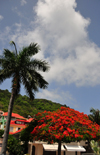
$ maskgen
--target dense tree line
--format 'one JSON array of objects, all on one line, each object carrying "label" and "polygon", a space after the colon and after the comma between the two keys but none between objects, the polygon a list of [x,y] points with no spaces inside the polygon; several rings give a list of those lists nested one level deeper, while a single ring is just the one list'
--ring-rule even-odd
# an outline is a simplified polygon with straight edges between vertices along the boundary
[{"label": "dense tree line", "polygon": [[[55,111],[55,110],[60,108],[62,106],[60,103],[53,102],[49,100],[43,99],[35,99],[32,101],[25,95],[23,96],[19,94],[17,98],[16,98],[14,103],[13,112],[16,113],[20,114],[21,116],[28,117],[28,115],[33,116],[38,112],[41,112],[45,110],[48,111]],[[7,89],[5,90],[1,90],[0,88],[0,110],[5,111],[3,112],[7,112],[8,108],[9,101],[11,94]],[[63,106],[67,106],[65,105],[63,105]]]}]

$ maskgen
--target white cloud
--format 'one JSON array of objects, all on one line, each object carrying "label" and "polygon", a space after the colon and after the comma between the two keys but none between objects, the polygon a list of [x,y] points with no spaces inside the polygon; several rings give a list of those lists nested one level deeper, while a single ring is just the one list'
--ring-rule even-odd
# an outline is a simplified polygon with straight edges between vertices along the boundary
[{"label": "white cloud", "polygon": [[0,20],[4,19],[3,18],[2,14],[1,16],[0,14]]},{"label": "white cloud", "polygon": [[40,36],[43,40],[46,46],[48,47],[44,47],[49,54],[48,61],[50,62],[51,66],[51,70],[50,72],[46,74],[46,79],[50,81],[56,81],[61,83],[62,84],[70,83],[74,83],[77,85],[92,85],[100,84],[100,75],[98,71],[100,68],[100,48],[99,48],[93,43],[89,41],[88,37],[87,28],[90,23],[90,19],[85,19],[80,13],[75,11],[75,9],[76,5],[75,0],[68,1],[70,0],[63,0],[63,3],[59,0],[54,0],[52,4],[52,0],[39,0],[35,9],[37,14],[37,21],[38,25],[41,25],[36,29],[38,29]]},{"label": "white cloud", "polygon": [[77,13],[73,7],[74,6],[75,8],[76,4],[74,0],[71,0],[69,3],[69,0],[63,0],[63,2],[60,1],[62,0],[53,0],[53,4],[51,0],[45,0],[43,1],[39,0],[36,7],[35,8],[37,15],[37,19],[38,25],[41,25],[38,27],[40,34],[40,35],[44,36],[44,42],[48,44],[46,45],[50,44],[49,47],[50,45],[53,49],[54,47],[57,54],[57,50],[72,48],[83,41],[84,37],[86,40],[87,36],[87,32],[86,29],[89,24],[89,19],[85,19],[78,11]]},{"label": "white cloud", "polygon": [[76,108],[77,107],[79,106],[77,105],[76,101],[69,92],[70,91],[66,91],[64,92],[57,89],[55,90],[49,90],[51,91],[47,90],[42,90],[42,91],[37,93],[36,98],[40,98],[44,99],[45,98],[49,100],[53,100],[51,101],[55,102],[63,104],[67,104],[66,105],[71,107],[72,106]]},{"label": "white cloud", "polygon": [[100,67],[100,48],[99,48],[94,44],[91,43],[91,44],[79,47],[77,45],[77,48],[75,50],[76,54],[72,53],[67,56],[69,57],[65,56],[65,58],[62,56],[51,58],[51,61],[49,60],[51,63],[51,67],[50,72],[44,74],[45,78],[50,81],[55,81],[62,85],[63,84],[65,85],[66,83],[71,84],[69,83],[74,83],[78,86],[87,85],[95,86],[94,85],[100,84],[100,80],[99,82],[100,76],[100,71],[99,73]]},{"label": "white cloud", "polygon": [[25,0],[21,0],[21,4],[22,6],[28,3],[27,2],[26,0]]},{"label": "white cloud", "polygon": [[[35,16],[36,21],[31,21],[30,25],[28,25],[28,28],[24,28],[22,24],[17,23],[14,25],[16,29],[15,28],[15,32],[11,33],[10,28],[4,32],[3,33],[2,38],[6,39],[13,40],[21,47],[21,46],[30,44],[32,42],[36,42],[40,45],[42,50],[36,57],[43,60],[46,56],[46,60],[50,63],[51,68],[49,72],[44,74],[45,77],[48,82],[57,82],[60,84],[67,84],[74,83],[78,86],[87,85],[95,86],[94,85],[100,84],[100,71],[99,73],[100,67],[100,48],[96,46],[96,44],[91,42],[88,37],[87,27],[88,27],[90,23],[90,19],[85,19],[80,13],[75,11],[75,7],[77,6],[75,0],[62,0],[64,1],[58,0],[45,0],[38,0],[37,6],[33,9],[35,9],[36,17]],[[8,34],[9,31],[9,36]]]}]

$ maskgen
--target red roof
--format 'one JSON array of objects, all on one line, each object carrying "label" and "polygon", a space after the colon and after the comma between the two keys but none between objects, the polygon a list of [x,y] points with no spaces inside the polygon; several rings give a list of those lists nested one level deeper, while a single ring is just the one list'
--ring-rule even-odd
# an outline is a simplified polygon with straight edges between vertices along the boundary
[{"label": "red roof", "polygon": [[12,124],[17,126],[21,125],[19,126],[25,126],[25,124],[18,124],[14,123],[17,122],[15,120],[11,120],[10,124]]},{"label": "red roof", "polygon": [[9,132],[9,134],[13,134],[13,132]]},{"label": "red roof", "polygon": [[27,120],[16,119],[15,121],[25,122],[29,123],[29,121]]},{"label": "red roof", "polygon": [[[26,118],[23,118],[25,117],[18,115],[20,114],[12,113],[12,115],[10,116],[21,119],[25,119],[26,120]],[[4,112],[3,116],[8,116],[8,112]]]},{"label": "red roof", "polygon": [[34,119],[32,118],[30,118],[26,121],[30,122]]}]

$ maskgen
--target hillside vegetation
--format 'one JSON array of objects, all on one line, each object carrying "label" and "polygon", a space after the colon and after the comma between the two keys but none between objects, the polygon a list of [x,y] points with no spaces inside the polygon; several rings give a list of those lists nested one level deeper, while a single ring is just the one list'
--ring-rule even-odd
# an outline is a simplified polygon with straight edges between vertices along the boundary
[{"label": "hillside vegetation", "polygon": [[[62,106],[66,106],[67,105],[62,105],[59,103],[53,102],[49,100],[43,99],[34,99],[33,101],[29,101],[31,100],[25,95],[23,96],[19,94],[17,98],[16,98],[14,103],[13,112],[16,113],[20,114],[21,116],[28,117],[28,115],[33,116],[38,112],[45,111],[43,110],[50,111],[54,111]],[[3,112],[7,112],[8,111],[8,107],[9,101],[11,94],[8,90],[1,90],[0,88],[0,110],[5,111]]]}]

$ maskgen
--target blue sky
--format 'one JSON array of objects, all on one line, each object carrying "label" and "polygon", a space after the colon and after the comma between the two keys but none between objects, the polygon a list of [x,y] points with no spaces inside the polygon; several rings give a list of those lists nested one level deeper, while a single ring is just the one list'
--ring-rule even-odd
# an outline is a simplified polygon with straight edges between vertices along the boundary
[{"label": "blue sky", "polygon": [[[0,3],[0,54],[2,54],[3,49],[6,48],[13,50],[13,47],[8,44],[12,39],[16,44],[18,49],[22,48],[21,47],[29,45],[31,42],[35,42],[39,44],[42,50],[34,57],[40,59],[44,59],[49,62],[50,66],[50,71],[42,74],[49,83],[48,89],[41,90],[36,94],[35,98],[43,98],[63,104],[65,104],[74,109],[84,113],[89,114],[90,112],[90,108],[100,109],[100,33],[99,29],[100,21],[100,0],[62,0],[19,0],[15,1],[11,0],[1,0]],[[11,92],[11,78],[0,85],[0,89],[7,89]],[[23,86],[22,86],[20,94],[25,95],[25,91]]]}]

